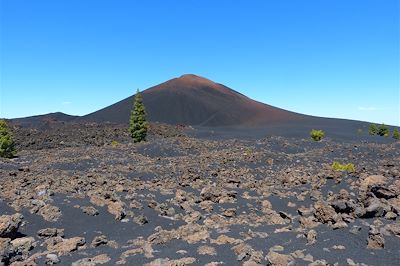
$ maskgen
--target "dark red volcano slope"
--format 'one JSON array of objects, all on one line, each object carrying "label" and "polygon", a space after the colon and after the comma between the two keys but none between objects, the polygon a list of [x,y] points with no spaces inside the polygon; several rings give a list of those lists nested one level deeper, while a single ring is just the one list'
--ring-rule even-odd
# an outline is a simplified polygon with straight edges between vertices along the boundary
[{"label": "dark red volcano slope", "polygon": [[9,119],[16,125],[18,125],[24,127],[34,127],[50,125],[50,124],[58,122],[69,122],[74,120],[78,118],[78,116],[76,116],[65,114],[61,112],[55,112],[57,113],[52,113],[41,115],[32,116],[19,118]]},{"label": "dark red volcano slope", "polygon": [[[195,75],[184,75],[179,77],[145,90],[142,94],[149,121],[176,124],[207,126],[264,126],[270,124],[285,123],[296,120],[303,119],[305,116],[270,106],[253,100],[225,86]],[[128,123],[133,101],[133,95],[119,102],[100,110],[79,118],[86,121],[102,122],[107,121],[117,123]]]}]

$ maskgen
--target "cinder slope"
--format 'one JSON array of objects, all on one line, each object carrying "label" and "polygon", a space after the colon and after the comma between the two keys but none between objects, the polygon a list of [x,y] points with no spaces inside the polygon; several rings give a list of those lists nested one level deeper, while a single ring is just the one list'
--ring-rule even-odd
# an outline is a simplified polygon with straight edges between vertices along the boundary
[{"label": "cinder slope", "polygon": [[70,115],[60,112],[54,112],[56,113],[51,113],[40,115],[25,117],[19,118],[9,119],[13,124],[18,125],[24,127],[36,127],[57,122],[70,122],[79,117],[77,116]]},{"label": "cinder slope", "polygon": [[[271,124],[287,123],[293,121],[303,120],[306,116],[284,110],[255,101],[225,86],[195,75],[183,75],[148,89],[143,92],[143,99],[146,109],[149,121],[176,124],[207,126],[265,126]],[[128,123],[133,101],[133,95],[108,107],[82,117],[78,120],[101,122],[107,121],[115,123]]]}]

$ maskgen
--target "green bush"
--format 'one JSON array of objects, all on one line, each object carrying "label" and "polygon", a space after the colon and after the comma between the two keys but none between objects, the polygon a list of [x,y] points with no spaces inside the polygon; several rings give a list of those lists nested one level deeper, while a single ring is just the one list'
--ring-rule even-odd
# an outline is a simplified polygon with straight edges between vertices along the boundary
[{"label": "green bush", "polygon": [[378,131],[378,128],[376,124],[370,124],[369,129],[368,131],[370,135],[376,135]]},{"label": "green bush", "polygon": [[120,143],[118,141],[114,140],[111,142],[111,144],[114,148],[115,147],[119,145]]},{"label": "green bush", "polygon": [[369,129],[369,134],[372,135],[377,135],[387,137],[390,135],[389,127],[384,124],[382,124],[378,126],[375,124],[370,124]]},{"label": "green bush", "polygon": [[393,131],[393,133],[392,137],[397,140],[400,140],[400,133],[398,129],[399,128],[395,128]]},{"label": "green bush", "polygon": [[0,120],[0,157],[11,158],[15,156],[16,155],[15,144],[12,137],[11,133],[8,127],[6,122],[4,120]]},{"label": "green bush", "polygon": [[315,141],[319,141],[325,137],[325,135],[324,131],[320,130],[313,130],[315,129],[311,130],[310,134],[311,138]]},{"label": "green bush", "polygon": [[387,126],[383,124],[382,123],[379,127],[378,125],[378,130],[377,135],[387,137],[389,137],[390,132],[388,126]]},{"label": "green bush", "polygon": [[147,135],[148,126],[148,122],[146,120],[146,113],[141,94],[140,93],[138,89],[137,92],[134,98],[134,102],[132,112],[131,110],[130,125],[129,130],[132,137],[135,143],[138,142],[145,141],[145,139]]},{"label": "green bush", "polygon": [[355,172],[355,168],[354,164],[350,163],[344,164],[342,164],[336,161],[334,161],[332,165],[332,169],[336,171],[340,171]]}]

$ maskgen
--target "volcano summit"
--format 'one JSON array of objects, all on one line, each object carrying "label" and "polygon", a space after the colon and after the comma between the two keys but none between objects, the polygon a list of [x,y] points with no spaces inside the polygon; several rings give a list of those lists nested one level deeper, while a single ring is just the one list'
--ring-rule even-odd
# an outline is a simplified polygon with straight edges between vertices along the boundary
[{"label": "volcano summit", "polygon": [[[160,122],[170,124],[178,124],[200,126],[261,126],[304,119],[305,116],[291,112],[258,102],[247,97],[223,85],[199,76],[189,74],[169,80],[146,90],[142,93],[148,117],[151,122]],[[106,121],[116,123],[126,123],[129,118],[130,112],[134,95],[110,106],[80,118],[85,121],[102,122]]]}]

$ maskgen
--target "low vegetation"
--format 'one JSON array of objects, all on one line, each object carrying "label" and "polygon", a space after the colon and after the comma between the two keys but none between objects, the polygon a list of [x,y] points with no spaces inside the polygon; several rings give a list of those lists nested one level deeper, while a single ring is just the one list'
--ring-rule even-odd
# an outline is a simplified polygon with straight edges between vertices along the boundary
[{"label": "low vegetation", "polygon": [[15,144],[13,140],[11,132],[7,124],[4,120],[0,120],[0,157],[11,158],[15,156],[16,155]]},{"label": "low vegetation", "polygon": [[148,127],[148,123],[146,120],[146,115],[145,108],[144,106],[142,97],[138,89],[137,92],[134,98],[134,102],[132,112],[131,110],[130,124],[129,131],[135,143],[138,142],[145,141],[147,135]]},{"label": "low vegetation", "polygon": [[398,129],[399,128],[395,128],[393,131],[393,133],[392,137],[397,140],[400,140],[400,133]]},{"label": "low vegetation", "polygon": [[378,127],[378,131],[377,135],[387,137],[389,137],[390,134],[389,127],[383,124]]},{"label": "low vegetation", "polygon": [[111,144],[114,148],[115,147],[119,145],[120,143],[118,141],[114,140],[111,142]]},{"label": "low vegetation", "polygon": [[354,164],[350,163],[344,164],[342,164],[336,161],[334,161],[332,165],[332,169],[336,171],[340,171],[355,172],[355,168]]},{"label": "low vegetation", "polygon": [[378,125],[374,124],[370,124],[369,129],[369,131],[368,131],[370,135],[375,135],[387,137],[390,135],[389,127],[384,124]]},{"label": "low vegetation", "polygon": [[323,139],[325,136],[325,132],[322,130],[318,130],[312,129],[314,130],[311,130],[310,134],[311,138],[315,141],[319,141]]},{"label": "low vegetation", "polygon": [[378,129],[376,124],[370,124],[368,132],[370,135],[377,135]]}]

